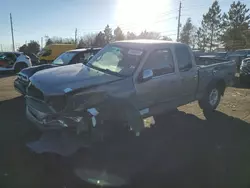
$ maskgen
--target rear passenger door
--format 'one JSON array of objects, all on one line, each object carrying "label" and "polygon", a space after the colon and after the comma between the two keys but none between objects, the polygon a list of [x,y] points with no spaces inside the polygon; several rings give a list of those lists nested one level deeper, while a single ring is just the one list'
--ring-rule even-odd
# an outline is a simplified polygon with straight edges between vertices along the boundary
[{"label": "rear passenger door", "polygon": [[177,47],[176,46],[175,51],[176,57],[179,70],[180,77],[182,86],[182,88],[181,92],[183,97],[183,101],[192,100],[195,98],[196,91],[198,82],[198,72],[197,67],[195,63],[194,58],[191,54],[191,52],[186,46],[182,45],[181,45]]}]

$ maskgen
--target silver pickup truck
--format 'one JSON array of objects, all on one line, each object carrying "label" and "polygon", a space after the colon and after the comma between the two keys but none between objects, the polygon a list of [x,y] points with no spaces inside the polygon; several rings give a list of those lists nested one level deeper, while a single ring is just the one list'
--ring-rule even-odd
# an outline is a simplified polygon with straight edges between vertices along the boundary
[{"label": "silver pickup truck", "polygon": [[80,64],[58,67],[40,71],[34,74],[30,79],[30,83],[27,90],[26,101],[26,111],[28,119],[35,123],[40,130],[70,130],[79,134],[86,133],[97,138],[103,138],[103,136],[115,134],[115,131],[122,130],[134,132],[138,135],[144,128],[144,118],[162,114],[177,108],[179,106],[198,100],[200,106],[204,111],[211,112],[216,109],[227,86],[232,84],[236,70],[236,65],[234,61],[224,61],[207,58],[199,58],[196,60],[189,46],[181,43],[163,41],[159,40],[134,40],[111,43],[107,45],[92,58],[86,65]]}]

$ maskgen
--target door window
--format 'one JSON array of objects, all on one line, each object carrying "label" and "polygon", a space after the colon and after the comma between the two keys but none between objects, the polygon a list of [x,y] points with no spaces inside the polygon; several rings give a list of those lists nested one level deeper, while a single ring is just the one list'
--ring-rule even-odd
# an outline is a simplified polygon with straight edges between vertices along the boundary
[{"label": "door window", "polygon": [[180,47],[177,47],[175,51],[176,53],[177,60],[179,69],[179,71],[184,72],[190,70],[192,67],[192,61],[190,52],[187,47],[183,46],[178,46]]},{"label": "door window", "polygon": [[86,52],[84,53],[80,53],[78,57],[77,58],[76,63],[81,63],[86,64],[87,63],[90,56],[94,54],[90,52]]},{"label": "door window", "polygon": [[151,53],[148,58],[145,64],[143,69],[145,70],[148,69],[152,69],[154,74],[154,76],[158,76],[174,72],[174,63],[172,55],[170,50],[168,49],[160,49],[162,50],[157,50]]}]

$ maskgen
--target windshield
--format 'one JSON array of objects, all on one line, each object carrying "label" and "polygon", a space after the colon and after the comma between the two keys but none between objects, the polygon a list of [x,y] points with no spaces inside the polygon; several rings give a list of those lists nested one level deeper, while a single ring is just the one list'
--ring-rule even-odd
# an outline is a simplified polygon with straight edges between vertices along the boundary
[{"label": "windshield", "polygon": [[88,66],[104,71],[108,71],[112,73],[118,74],[122,76],[129,76],[133,74],[138,65],[140,60],[143,53],[143,51],[141,50],[130,49],[113,45],[108,45],[104,48],[91,59],[87,65]]},{"label": "windshield", "polygon": [[74,58],[77,53],[78,52],[67,52],[63,53],[56,58],[52,63],[53,64],[60,65],[64,65],[69,64],[70,61]]}]

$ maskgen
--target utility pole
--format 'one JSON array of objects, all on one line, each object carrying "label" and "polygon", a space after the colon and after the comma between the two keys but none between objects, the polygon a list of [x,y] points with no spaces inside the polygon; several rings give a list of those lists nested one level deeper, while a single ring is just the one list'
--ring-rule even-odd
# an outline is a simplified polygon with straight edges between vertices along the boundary
[{"label": "utility pole", "polygon": [[43,46],[43,37],[41,37],[41,43],[40,47],[42,50]]},{"label": "utility pole", "polygon": [[77,44],[77,27],[75,30],[75,44]]},{"label": "utility pole", "polygon": [[177,32],[177,43],[179,40],[180,30],[181,24],[180,24],[181,10],[182,7],[181,6],[181,2],[180,0],[179,9],[178,21]]},{"label": "utility pole", "polygon": [[14,38],[13,29],[12,16],[10,12],[10,21],[11,27],[12,41],[12,49],[14,53],[15,50]]}]

